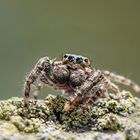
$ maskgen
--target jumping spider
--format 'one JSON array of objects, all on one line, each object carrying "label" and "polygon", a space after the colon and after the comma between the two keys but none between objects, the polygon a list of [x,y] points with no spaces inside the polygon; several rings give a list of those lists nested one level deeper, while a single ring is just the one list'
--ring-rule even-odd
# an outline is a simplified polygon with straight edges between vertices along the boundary
[{"label": "jumping spider", "polygon": [[27,78],[27,79],[24,86],[24,105],[27,106],[29,102],[29,96],[31,85],[35,83],[38,79],[40,83],[36,86],[36,90],[34,93],[34,98],[37,99],[38,94],[45,84],[49,85],[55,89],[57,89],[62,90],[69,101],[64,107],[64,111],[68,111],[73,105],[81,101],[82,102],[81,106],[82,108],[86,108],[90,106],[99,98],[105,95],[104,93],[109,89],[114,93],[119,94],[120,90],[117,85],[116,85],[111,81],[131,87],[135,92],[139,92],[140,94],[140,88],[137,84],[132,81],[131,80],[119,75],[117,75],[108,71],[98,70],[95,69],[90,66],[90,62],[88,58],[80,55],[70,54],[65,54],[60,62],[53,59],[52,60],[48,57],[47,56],[40,59],[31,71]]}]

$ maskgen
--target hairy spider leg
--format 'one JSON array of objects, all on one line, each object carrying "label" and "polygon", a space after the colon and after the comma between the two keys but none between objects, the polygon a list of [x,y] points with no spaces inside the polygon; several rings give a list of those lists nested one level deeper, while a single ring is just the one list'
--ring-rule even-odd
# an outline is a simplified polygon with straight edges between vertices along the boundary
[{"label": "hairy spider leg", "polygon": [[[62,65],[61,64],[62,62],[60,61],[56,62],[55,59],[50,60],[49,57],[45,56],[47,57],[40,58],[38,62],[37,62],[35,66],[28,76],[26,81],[24,85],[24,104],[26,107],[29,103],[29,96],[31,85],[32,84],[39,78],[42,83],[47,84],[54,87],[55,88],[63,89],[67,87],[65,85],[57,84],[57,83],[54,78],[53,74],[54,66]],[[39,94],[39,92],[43,86],[38,84],[37,89],[35,92],[35,98],[37,98],[37,94]]]},{"label": "hairy spider leg", "polygon": [[39,69],[36,69],[32,71],[31,72],[28,77],[24,85],[24,104],[26,107],[29,103],[29,92],[30,94],[31,83],[32,85],[37,78],[38,78],[38,73],[39,75],[40,71]]},{"label": "hairy spider leg", "polygon": [[[105,87],[101,86],[96,86],[92,88],[89,92],[90,93],[86,93],[91,95],[90,96],[85,102],[85,103],[82,104],[77,111],[78,112],[84,111],[83,110],[88,108],[90,106],[101,97],[105,97],[105,94],[103,93],[105,93],[107,89]],[[88,94],[87,96],[89,96]]]},{"label": "hairy spider leg", "polygon": [[45,83],[41,82],[36,86],[35,92],[34,90],[33,95],[33,96],[36,101],[41,90],[45,85]]},{"label": "hairy spider leg", "polygon": [[32,84],[34,83],[41,74],[44,69],[48,70],[46,69],[50,70],[51,65],[50,63],[50,59],[48,57],[44,57],[40,59],[39,60],[36,64],[33,70],[32,70],[28,76],[26,82],[25,80],[24,89],[24,104],[26,107],[29,103],[29,96],[31,85]]},{"label": "hairy spider leg", "polygon": [[79,89],[77,89],[76,93],[76,97],[74,97],[70,103],[66,103],[66,104],[63,111],[66,112],[67,111],[74,105],[78,102],[81,97],[82,97],[94,86],[104,78],[103,73],[102,75],[101,71],[94,71],[96,72],[92,72],[92,74],[90,76]]},{"label": "hairy spider leg", "polygon": [[103,78],[102,82],[105,88],[113,90],[112,91],[112,92],[117,94],[120,93],[120,90],[117,85],[116,85],[112,82],[106,77],[104,75],[104,80]]},{"label": "hairy spider leg", "polygon": [[110,89],[114,92],[112,93],[115,93],[119,95],[120,91],[118,87],[118,86],[113,83],[108,79],[105,77],[104,78],[101,82],[102,84],[96,86],[92,88],[89,92],[90,93],[86,93],[91,95],[91,96],[82,107],[85,108],[87,108],[95,102],[98,98],[103,97],[106,95],[104,93],[108,90],[106,89]]},{"label": "hairy spider leg", "polygon": [[[86,95],[87,94],[91,91],[89,90],[93,90],[92,93],[93,93],[93,97],[90,98],[94,98],[94,96],[101,95],[105,94],[104,93],[107,89],[111,89],[114,93],[119,93],[120,91],[118,87],[108,79],[105,76],[100,70],[96,70],[98,71],[92,72],[92,74],[90,76],[84,83],[80,88],[79,90],[78,88],[78,93],[76,97],[69,103],[68,102],[64,108],[65,113],[67,111],[75,104],[80,100],[78,99],[84,98]],[[99,87],[95,85],[100,84],[98,83],[102,83],[103,87],[99,88],[100,86]],[[95,89],[97,89],[99,89],[96,92],[95,91]],[[89,104],[88,101],[87,104]],[[94,87],[96,88],[94,89]],[[89,102],[91,102],[90,100]]]},{"label": "hairy spider leg", "polygon": [[123,76],[119,75],[116,74],[108,71],[103,71],[103,72],[107,78],[115,82],[129,87],[133,89],[135,92],[140,93],[140,86],[136,84],[136,83],[129,79]]}]

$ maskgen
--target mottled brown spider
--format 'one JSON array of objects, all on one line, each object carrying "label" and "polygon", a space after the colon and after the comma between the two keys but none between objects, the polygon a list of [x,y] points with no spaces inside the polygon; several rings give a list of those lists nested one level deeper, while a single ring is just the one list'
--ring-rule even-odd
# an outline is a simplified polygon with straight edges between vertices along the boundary
[{"label": "mottled brown spider", "polygon": [[[72,58],[70,54],[67,58],[65,54],[62,61],[55,61],[55,59],[52,60],[48,57],[44,57],[40,59],[39,60],[33,69],[28,76],[24,87],[24,101],[25,105],[28,105],[28,101],[31,85],[34,84],[39,78],[40,83],[37,86],[37,88],[34,94],[35,98],[37,98],[38,93],[45,84],[49,85],[55,89],[59,89],[64,91],[65,95],[69,97],[74,96],[74,91],[76,87],[81,85],[86,79],[88,75],[88,70],[86,73],[84,69],[84,67],[88,67],[88,65],[86,63],[90,63],[88,62],[86,57],[82,57],[83,61],[85,58],[85,65],[84,62],[81,66],[80,61],[78,65],[78,57],[74,56],[75,60],[75,67],[77,67],[78,68],[74,68],[74,64],[73,57]],[[76,60],[77,58],[77,62]]]},{"label": "mottled brown spider", "polygon": [[98,70],[91,68],[89,59],[86,57],[78,55],[70,54],[65,54],[62,59],[61,61],[55,61],[55,59],[52,59],[52,60],[48,57],[44,57],[40,59],[39,60],[28,76],[24,86],[24,102],[25,106],[27,106],[29,102],[29,96],[31,85],[35,83],[35,82],[39,80],[36,90],[34,93],[34,97],[37,98],[39,92],[43,87],[45,84],[49,85],[55,89],[57,89],[62,90],[65,96],[66,96],[69,101],[65,106],[64,111],[68,111],[73,105],[80,101],[82,102],[82,108],[86,108],[90,106],[99,98],[103,96],[105,92],[109,89],[114,93],[119,93],[120,90],[117,85],[115,85],[112,81],[131,87],[136,92],[140,92],[140,87],[132,81],[131,80],[119,75],[117,75],[108,71],[104,71]]}]

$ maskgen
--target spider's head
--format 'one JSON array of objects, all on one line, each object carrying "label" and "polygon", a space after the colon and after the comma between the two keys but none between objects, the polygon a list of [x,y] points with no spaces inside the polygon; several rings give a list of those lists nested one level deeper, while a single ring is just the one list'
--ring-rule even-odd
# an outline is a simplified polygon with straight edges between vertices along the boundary
[{"label": "spider's head", "polygon": [[90,67],[90,62],[88,58],[80,55],[70,54],[65,54],[63,57],[63,61],[62,59],[63,63],[64,64],[65,64],[71,67],[72,68],[81,68]]}]

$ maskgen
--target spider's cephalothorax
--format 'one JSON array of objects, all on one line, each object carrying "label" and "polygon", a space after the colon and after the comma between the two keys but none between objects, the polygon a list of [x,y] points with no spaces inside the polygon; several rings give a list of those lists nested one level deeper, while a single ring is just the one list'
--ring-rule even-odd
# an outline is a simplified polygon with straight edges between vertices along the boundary
[{"label": "spider's cephalothorax", "polygon": [[36,89],[34,93],[34,97],[37,98],[38,93],[45,84],[49,85],[55,89],[63,90],[65,94],[70,101],[66,105],[64,109],[64,111],[66,111],[70,109],[74,104],[81,100],[82,100],[83,105],[81,107],[86,108],[91,105],[99,98],[103,96],[105,92],[109,89],[111,89],[113,93],[119,93],[120,90],[117,85],[115,85],[112,81],[131,87],[135,91],[140,93],[140,88],[137,84],[132,81],[131,80],[119,75],[117,75],[108,71],[103,71],[94,69],[90,67],[90,62],[88,58],[83,56],[72,54],[65,54],[62,59],[61,61],[55,61],[54,59],[52,60],[48,57],[44,57],[40,59],[31,71],[26,80],[24,87],[24,102],[25,106],[27,106],[29,102],[29,96],[31,85],[35,83],[37,81],[41,81],[37,84]]},{"label": "spider's cephalothorax", "polygon": [[62,63],[69,66],[70,67],[74,69],[77,68],[81,68],[90,67],[90,62],[88,58],[80,55],[70,54],[65,54],[63,57]]}]

